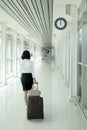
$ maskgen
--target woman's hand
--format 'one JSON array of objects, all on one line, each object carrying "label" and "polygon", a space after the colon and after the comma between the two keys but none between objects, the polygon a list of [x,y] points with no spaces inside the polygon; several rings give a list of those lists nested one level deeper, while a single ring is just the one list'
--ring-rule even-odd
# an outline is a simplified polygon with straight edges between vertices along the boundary
[{"label": "woman's hand", "polygon": [[38,81],[37,83],[36,78],[33,78],[33,82],[34,84],[38,84]]}]

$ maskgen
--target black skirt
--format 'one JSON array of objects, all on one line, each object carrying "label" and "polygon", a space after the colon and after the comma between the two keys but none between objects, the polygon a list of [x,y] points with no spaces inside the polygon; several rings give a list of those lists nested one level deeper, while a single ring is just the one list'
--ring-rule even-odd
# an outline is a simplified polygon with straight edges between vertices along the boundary
[{"label": "black skirt", "polygon": [[26,91],[31,89],[33,84],[33,78],[31,73],[22,73],[21,78],[21,82],[23,87],[23,91]]}]

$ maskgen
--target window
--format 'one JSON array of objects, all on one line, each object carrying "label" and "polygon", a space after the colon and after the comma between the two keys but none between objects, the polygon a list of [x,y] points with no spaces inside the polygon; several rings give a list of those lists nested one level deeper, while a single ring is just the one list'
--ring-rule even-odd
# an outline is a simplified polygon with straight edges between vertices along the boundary
[{"label": "window", "polygon": [[78,51],[77,49],[78,53],[78,58],[77,56],[78,60],[77,63],[78,61],[77,66],[77,94],[79,98],[80,101],[81,99],[81,95],[82,91],[81,93],[82,85],[82,29],[81,27],[78,31]]},{"label": "window", "polygon": [[2,78],[1,73],[2,68],[1,63],[2,54],[1,53],[2,48],[1,39],[1,24],[0,27],[0,82]]},{"label": "window", "polygon": [[78,37],[79,35],[78,44],[79,44],[78,47],[78,61],[81,62],[82,62],[82,29],[80,27],[79,32]]},{"label": "window", "polygon": [[1,33],[0,36],[0,82],[1,80],[1,69],[2,71],[1,66]]},{"label": "window", "polygon": [[11,74],[12,76],[13,68],[13,33],[11,29],[10,28],[6,28],[6,78],[8,78]]},{"label": "window", "polygon": [[24,38],[23,49],[26,50],[30,50],[30,45],[27,39]]},{"label": "window", "polygon": [[17,55],[16,60],[17,70],[17,74],[20,70],[20,63],[21,51],[21,38],[19,34],[17,34],[17,44],[16,48],[17,46],[16,51],[16,57]]}]

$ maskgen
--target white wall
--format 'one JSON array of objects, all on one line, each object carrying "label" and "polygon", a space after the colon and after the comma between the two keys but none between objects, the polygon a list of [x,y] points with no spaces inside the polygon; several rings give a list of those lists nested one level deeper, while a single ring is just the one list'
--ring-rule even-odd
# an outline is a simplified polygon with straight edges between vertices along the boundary
[{"label": "white wall", "polygon": [[[71,16],[67,16],[65,12],[65,6],[63,5],[60,6],[62,7],[56,7],[54,10],[54,22],[57,17],[62,17],[66,18],[68,24],[66,29],[64,30],[57,30],[54,26],[53,24],[54,31],[53,29],[53,46],[55,46],[55,52],[56,62],[56,66],[59,67],[64,79],[65,84],[69,87],[69,98],[76,96],[77,96],[77,6],[73,5],[71,5]],[[57,11],[58,13],[58,14],[56,13]]]}]

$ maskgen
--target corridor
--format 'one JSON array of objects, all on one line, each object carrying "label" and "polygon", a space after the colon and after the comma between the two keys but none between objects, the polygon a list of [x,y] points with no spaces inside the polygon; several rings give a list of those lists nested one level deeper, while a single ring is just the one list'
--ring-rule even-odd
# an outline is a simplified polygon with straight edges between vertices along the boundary
[{"label": "corridor", "polygon": [[10,81],[7,86],[0,89],[0,130],[87,130],[87,122],[78,105],[76,106],[75,107],[74,103],[69,101],[68,98],[68,89],[64,84],[64,80],[63,82],[62,76],[59,70],[56,69],[56,65],[52,61],[48,60],[50,61],[39,61],[37,65],[36,63],[35,69],[37,80],[39,83],[39,88],[41,91],[42,92],[41,95],[44,99],[44,120],[27,120],[26,115],[26,108],[24,102],[22,88],[20,81],[19,77],[18,79],[17,77],[15,81]]}]

